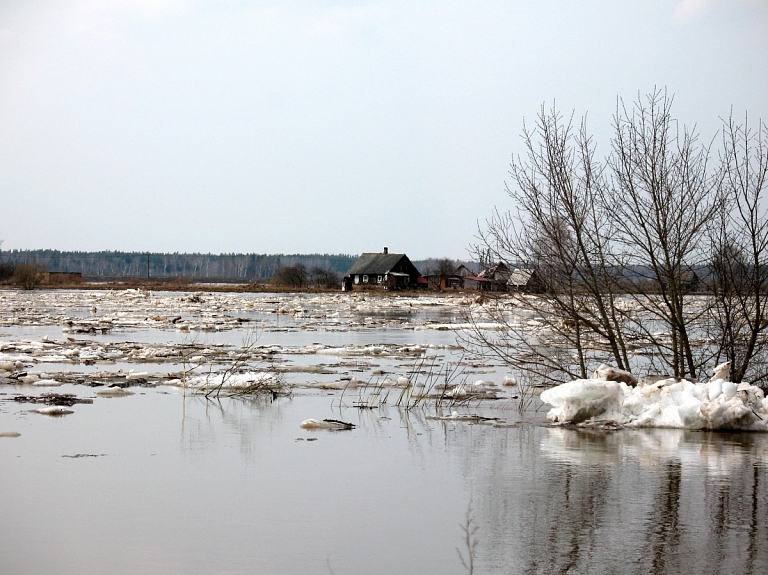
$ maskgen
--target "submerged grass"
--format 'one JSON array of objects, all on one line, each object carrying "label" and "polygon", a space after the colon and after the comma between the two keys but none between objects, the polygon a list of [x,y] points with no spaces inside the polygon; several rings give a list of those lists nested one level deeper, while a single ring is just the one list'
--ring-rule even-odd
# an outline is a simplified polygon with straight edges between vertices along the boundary
[{"label": "submerged grass", "polygon": [[[204,384],[192,388],[192,393],[203,395],[206,399],[219,398],[222,392],[229,397],[267,398],[273,400],[291,395],[291,390],[286,381],[285,374],[276,368],[273,361],[252,362],[253,351],[259,338],[260,332],[250,331],[244,336],[242,345],[234,357],[230,358],[223,370],[214,370],[213,363],[202,358],[183,356],[182,382],[185,395],[191,379],[204,378]],[[232,386],[233,382],[242,374],[254,372],[259,375],[245,385]]]},{"label": "submerged grass", "polygon": [[462,565],[466,570],[469,575],[473,575],[475,566],[475,563],[479,541],[476,534],[479,528],[474,519],[472,498],[470,498],[465,514],[464,522],[460,524],[463,535],[464,552],[458,547],[456,547],[457,554]]},{"label": "submerged grass", "polygon": [[441,362],[435,357],[422,356],[411,368],[406,375],[398,377],[396,381],[381,377],[373,378],[362,384],[356,382],[353,386],[351,381],[342,391],[341,397],[337,400],[340,407],[345,405],[345,397],[356,392],[355,396],[351,403],[352,407],[360,409],[376,409],[389,404],[391,394],[394,405],[406,411],[422,408],[442,409],[462,405],[468,405],[472,402],[492,398],[487,389],[476,388],[468,383],[463,361],[463,357],[458,361],[453,363]]}]

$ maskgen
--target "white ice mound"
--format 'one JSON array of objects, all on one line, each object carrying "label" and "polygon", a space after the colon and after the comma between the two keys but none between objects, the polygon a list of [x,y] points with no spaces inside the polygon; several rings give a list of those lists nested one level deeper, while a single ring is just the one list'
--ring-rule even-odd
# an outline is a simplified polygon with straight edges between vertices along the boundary
[{"label": "white ice mound", "polygon": [[622,384],[612,381],[593,379],[581,379],[566,383],[545,391],[541,395],[541,400],[554,406],[547,415],[550,421],[560,422],[579,423],[605,414],[609,418],[620,411],[621,401],[623,395]]},{"label": "white ice mound", "polygon": [[635,427],[661,427],[693,429],[768,431],[768,400],[761,389],[745,383],[739,385],[719,379],[705,383],[697,384],[684,380],[667,379],[648,385],[632,388],[621,382],[592,379],[572,381],[541,393],[541,400],[553,406],[547,416],[549,421],[576,424],[591,420],[610,421],[622,426]]}]

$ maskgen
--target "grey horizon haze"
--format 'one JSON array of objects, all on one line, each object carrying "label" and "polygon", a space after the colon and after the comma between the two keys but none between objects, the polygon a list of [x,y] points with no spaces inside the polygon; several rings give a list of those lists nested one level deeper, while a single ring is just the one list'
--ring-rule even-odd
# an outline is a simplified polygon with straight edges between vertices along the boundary
[{"label": "grey horizon haze", "polygon": [[163,252],[358,253],[389,249],[415,258],[438,257],[465,258],[477,225],[496,207],[513,208],[503,190],[511,155],[522,151],[520,135],[524,119],[531,123],[542,104],[587,117],[601,154],[608,149],[617,97],[631,103],[641,93],[665,87],[675,96],[673,114],[708,142],[715,136],[723,116],[768,120],[768,0],[566,0],[462,2],[240,1],[145,0],[3,1],[0,6],[0,191],[4,216],[0,229],[2,249],[114,250]]}]

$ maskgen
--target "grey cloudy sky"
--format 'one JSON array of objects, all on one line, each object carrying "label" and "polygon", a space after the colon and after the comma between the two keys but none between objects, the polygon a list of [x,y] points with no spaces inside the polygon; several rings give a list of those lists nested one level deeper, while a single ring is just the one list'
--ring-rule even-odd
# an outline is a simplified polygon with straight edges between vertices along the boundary
[{"label": "grey cloudy sky", "polygon": [[393,0],[385,2],[130,0],[0,1],[0,188],[2,249],[45,249],[288,253],[377,251],[385,245],[415,257],[464,257],[477,225],[495,206],[510,207],[503,190],[511,154],[519,150],[523,117],[532,120],[542,103],[555,101],[562,111],[588,112],[591,129],[602,146],[607,144],[617,96],[629,100],[660,85],[675,95],[674,115],[711,138],[728,112],[768,120],[768,0],[510,0],[481,2]]}]

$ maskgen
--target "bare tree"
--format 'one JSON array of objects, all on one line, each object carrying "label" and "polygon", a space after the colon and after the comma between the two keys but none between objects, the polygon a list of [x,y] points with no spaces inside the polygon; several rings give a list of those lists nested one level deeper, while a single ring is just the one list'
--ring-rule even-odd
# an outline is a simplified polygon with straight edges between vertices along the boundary
[{"label": "bare tree", "polygon": [[725,359],[731,362],[731,380],[739,383],[748,375],[752,381],[765,381],[768,377],[768,280],[768,219],[766,212],[765,196],[768,185],[768,127],[759,121],[757,130],[752,131],[746,118],[743,124],[736,123],[731,115],[724,123],[722,151],[719,176],[720,189],[726,202],[716,226],[711,229],[711,240],[713,247],[711,290],[713,300],[712,315],[719,352],[718,360]]},{"label": "bare tree", "polygon": [[300,288],[306,287],[308,284],[308,275],[306,269],[303,264],[299,263],[293,266],[284,266],[280,267],[275,275],[272,279],[272,283],[276,285],[289,287]]},{"label": "bare tree", "polygon": [[613,214],[617,233],[616,238],[624,251],[625,260],[635,265],[641,281],[633,281],[632,294],[644,313],[631,326],[658,352],[658,356],[676,377],[697,377],[701,366],[712,358],[704,346],[694,346],[692,330],[699,323],[706,310],[696,310],[688,296],[696,285],[691,280],[697,266],[706,262],[708,255],[707,230],[721,208],[712,177],[708,175],[709,148],[698,144],[698,135],[684,128],[681,132],[671,114],[672,99],[664,91],[656,90],[639,99],[630,110],[620,101],[614,120],[613,152],[609,161],[612,172],[612,188],[606,204]]},{"label": "bare tree", "polygon": [[[612,252],[613,222],[604,208],[605,182],[602,165],[596,161],[594,145],[587,132],[585,118],[575,129],[572,118],[566,121],[556,109],[546,110],[543,106],[532,131],[524,127],[522,137],[527,156],[513,158],[510,171],[513,184],[505,189],[517,206],[517,212],[496,212],[477,233],[478,243],[472,247],[479,260],[503,261],[510,267],[523,267],[535,271],[546,292],[543,298],[517,294],[499,299],[490,299],[481,307],[470,307],[467,317],[472,328],[462,342],[473,353],[484,348],[506,362],[554,381],[569,377],[587,377],[590,362],[611,360],[621,369],[629,369],[628,352],[615,302],[619,261]],[[502,326],[501,330],[493,332],[483,329],[484,318]],[[519,315],[530,317],[533,321],[521,322]],[[569,358],[572,349],[576,358]]]},{"label": "bare tree", "polygon": [[14,283],[26,290],[34,290],[43,280],[44,268],[36,263],[26,263],[15,266],[12,279]]},{"label": "bare tree", "polygon": [[337,288],[340,286],[341,280],[338,273],[329,268],[324,268],[316,266],[309,271],[309,282],[311,285],[323,288]]}]

